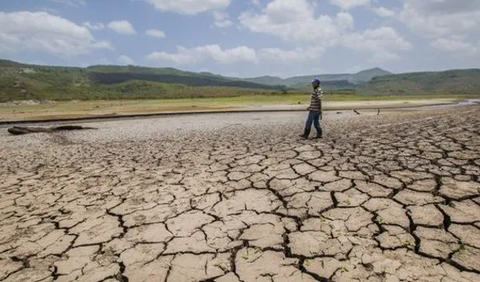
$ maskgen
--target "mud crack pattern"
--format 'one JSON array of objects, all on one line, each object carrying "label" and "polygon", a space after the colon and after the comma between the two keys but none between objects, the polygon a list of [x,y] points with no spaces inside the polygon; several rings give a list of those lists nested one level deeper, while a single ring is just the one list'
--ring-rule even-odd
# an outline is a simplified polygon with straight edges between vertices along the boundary
[{"label": "mud crack pattern", "polygon": [[[234,123],[182,131],[155,130],[155,124],[170,122],[162,119],[102,123],[106,129],[94,132],[12,137],[2,133],[0,155],[0,281],[213,281],[217,282],[284,281],[480,281],[480,107],[422,112],[393,112],[375,116],[349,117],[327,120],[325,125],[327,137],[320,141],[299,141],[295,134],[300,132],[304,114],[284,119],[270,118],[275,115],[247,115],[255,120],[264,118],[270,122],[241,122],[243,115],[236,115]],[[196,123],[190,116],[183,122]]]}]

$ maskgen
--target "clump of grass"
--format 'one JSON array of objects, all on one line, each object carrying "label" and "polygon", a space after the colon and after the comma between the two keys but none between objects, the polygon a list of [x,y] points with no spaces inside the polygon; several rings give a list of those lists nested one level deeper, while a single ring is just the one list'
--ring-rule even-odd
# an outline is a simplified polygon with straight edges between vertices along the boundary
[{"label": "clump of grass", "polygon": [[346,266],[341,266],[339,269],[340,272],[342,273],[349,272],[349,271]]},{"label": "clump of grass", "polygon": [[376,220],[377,223],[380,224],[385,224],[386,223],[383,218],[379,217],[377,217]]},{"label": "clump of grass", "polygon": [[465,244],[462,242],[460,242],[459,246],[455,249],[453,250],[456,254],[457,252],[460,253],[466,250]]},{"label": "clump of grass", "polygon": [[404,245],[406,247],[413,247],[415,246],[415,242],[410,240],[409,240],[405,242]]}]

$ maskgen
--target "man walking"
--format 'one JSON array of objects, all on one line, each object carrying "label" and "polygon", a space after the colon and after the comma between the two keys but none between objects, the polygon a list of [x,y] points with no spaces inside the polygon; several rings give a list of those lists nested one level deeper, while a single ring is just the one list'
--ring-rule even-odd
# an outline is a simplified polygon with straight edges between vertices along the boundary
[{"label": "man walking", "polygon": [[311,98],[311,103],[308,109],[309,113],[304,132],[300,137],[305,138],[303,139],[308,139],[309,135],[310,135],[312,122],[317,132],[316,138],[322,138],[323,134],[322,129],[320,125],[320,120],[322,116],[322,103],[321,99],[323,96],[323,92],[320,86],[320,78],[315,78],[312,82],[313,92]]}]

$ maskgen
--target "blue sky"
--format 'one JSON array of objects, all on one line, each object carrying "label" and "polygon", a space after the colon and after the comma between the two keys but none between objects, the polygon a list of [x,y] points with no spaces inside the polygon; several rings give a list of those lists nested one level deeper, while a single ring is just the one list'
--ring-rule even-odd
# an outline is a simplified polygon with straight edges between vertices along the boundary
[{"label": "blue sky", "polygon": [[54,65],[85,66],[96,64],[130,64],[157,67],[173,67],[185,70],[210,72],[233,76],[250,77],[262,75],[292,76],[309,74],[354,72],[371,67],[380,67],[395,72],[480,67],[480,0],[224,0],[2,0],[0,4],[0,58],[30,63]]}]

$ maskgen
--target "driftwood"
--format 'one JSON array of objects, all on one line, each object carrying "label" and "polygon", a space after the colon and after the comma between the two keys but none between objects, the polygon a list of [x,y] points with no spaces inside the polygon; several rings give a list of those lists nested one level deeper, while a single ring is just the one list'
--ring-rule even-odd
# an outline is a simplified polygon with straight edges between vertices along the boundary
[{"label": "driftwood", "polygon": [[[355,109],[353,109],[354,113],[358,114],[356,115],[360,115],[362,114]],[[380,109],[377,109],[377,115],[380,115],[381,111]]]},{"label": "driftwood", "polygon": [[46,128],[42,127],[21,127],[15,126],[11,128],[7,129],[9,133],[15,135],[21,135],[33,133],[38,133],[42,132],[45,133],[49,133],[61,131],[83,130],[92,129],[96,129],[94,128],[85,127],[79,126],[72,126],[68,125],[66,126],[50,127]]}]

